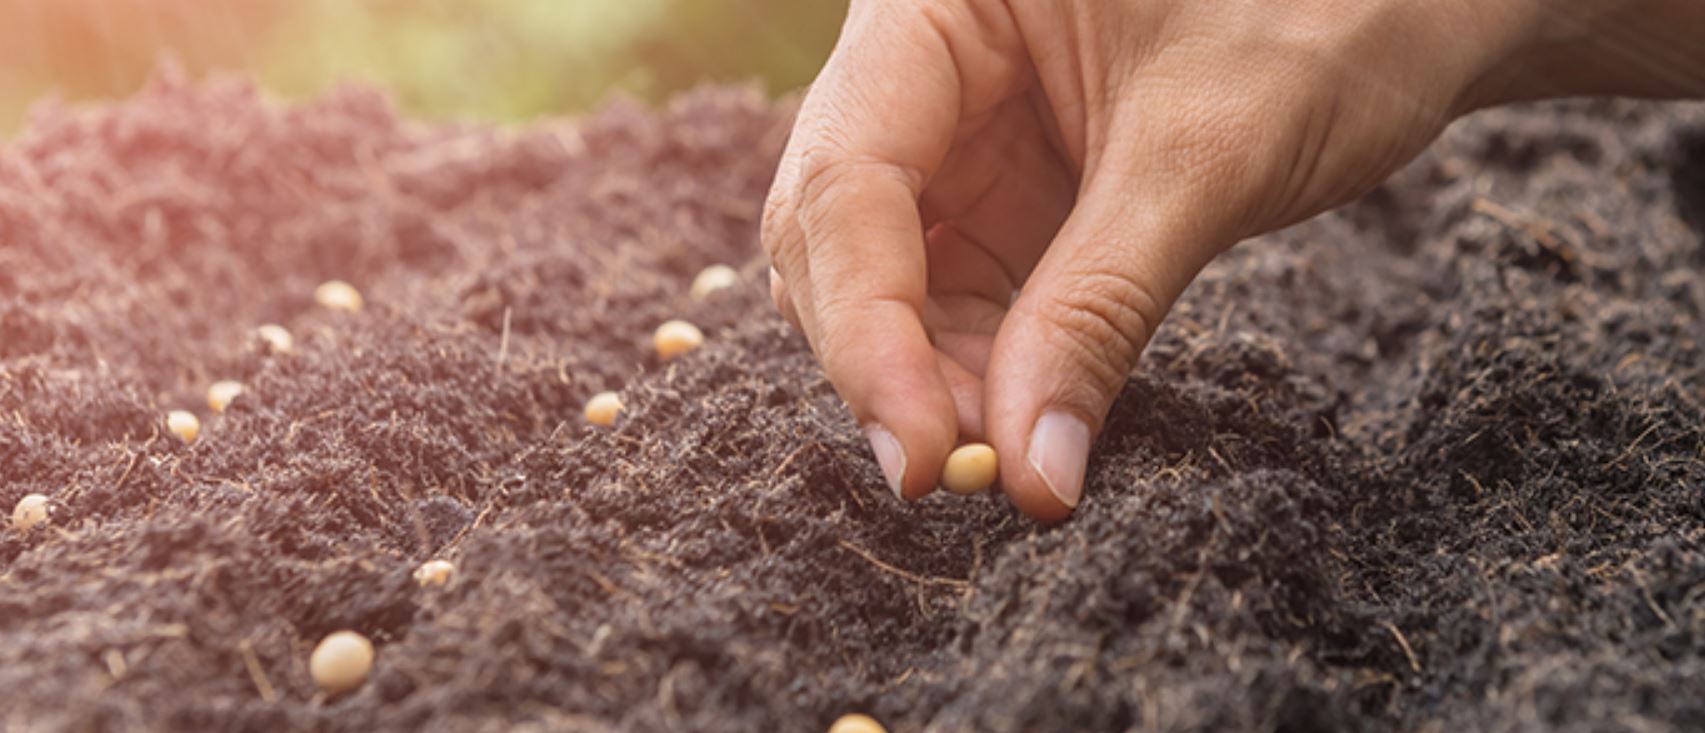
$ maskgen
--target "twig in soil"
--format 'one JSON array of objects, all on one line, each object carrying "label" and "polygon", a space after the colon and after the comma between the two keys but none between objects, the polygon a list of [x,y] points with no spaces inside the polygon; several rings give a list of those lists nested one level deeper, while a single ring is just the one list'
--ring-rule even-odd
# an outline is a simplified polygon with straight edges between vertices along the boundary
[{"label": "twig in soil", "polygon": [[969,587],[969,581],[959,579],[919,575],[882,561],[871,553],[845,540],[840,540],[838,545],[853,552],[878,568],[921,584],[934,584],[963,589]]},{"label": "twig in soil", "polygon": [[1612,467],[1621,467],[1635,452],[1639,448],[1641,443],[1653,432],[1659,428],[1659,423],[1653,423],[1633,440],[1621,455],[1610,464]]},{"label": "twig in soil", "polygon": [[1644,579],[1643,575],[1638,570],[1634,570],[1631,575],[1639,589],[1642,597],[1648,606],[1664,623],[1667,629],[1673,630],[1677,628],[1676,624],[1670,615],[1657,603]]},{"label": "twig in soil", "polygon": [[802,442],[792,451],[777,466],[772,472],[771,477],[773,479],[778,478],[793,462],[810,444]]},{"label": "twig in soil", "polygon": [[1543,247],[1556,253],[1566,261],[1573,261],[1572,253],[1563,249],[1554,232],[1556,225],[1552,222],[1519,212],[1483,197],[1476,197],[1470,206],[1474,212],[1484,214],[1513,229],[1521,230]]},{"label": "twig in soil", "polygon": [[493,507],[492,503],[488,503],[476,517],[474,521],[465,526],[452,538],[450,542],[446,543],[440,553],[447,553],[451,550],[456,548],[469,532],[476,528],[482,523]]},{"label": "twig in soil", "polygon": [[494,368],[494,375],[501,375],[502,368],[506,360],[510,338],[512,309],[506,305],[503,316],[502,329],[500,341],[500,350]]},{"label": "twig in soil", "polygon": [[126,448],[129,459],[125,469],[115,483],[113,488],[121,488],[128,477],[131,473],[140,454],[132,451]]},{"label": "twig in soil", "polygon": [[115,648],[106,651],[103,655],[103,660],[107,667],[109,674],[115,682],[125,677],[128,671],[128,666],[122,652]]},{"label": "twig in soil", "polygon": [[1392,623],[1388,621],[1382,621],[1381,623],[1395,638],[1405,655],[1412,671],[1418,674],[1422,671],[1412,648],[1400,630]]},{"label": "twig in soil", "polygon": [[277,701],[276,691],[265,674],[255,654],[250,640],[245,638],[238,645],[238,649],[242,656],[247,670],[263,701],[270,704]]}]

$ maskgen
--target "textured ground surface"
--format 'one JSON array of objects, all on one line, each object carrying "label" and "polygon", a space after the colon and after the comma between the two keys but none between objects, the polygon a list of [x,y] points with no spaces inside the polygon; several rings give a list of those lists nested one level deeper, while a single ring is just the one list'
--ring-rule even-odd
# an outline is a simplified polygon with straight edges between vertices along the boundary
[{"label": "textured ground surface", "polygon": [[[583,121],[501,130],[401,121],[380,94],[355,90],[284,108],[233,82],[194,86],[165,79],[133,101],[100,110],[46,111],[0,153],[0,510],[32,491],[53,497],[52,528],[0,532],[0,730],[820,730],[845,710],[869,711],[897,730],[1699,730],[1705,714],[1705,107],[1580,104],[1497,112],[1462,122],[1432,152],[1361,203],[1235,250],[1203,276],[1159,335],[1097,449],[1086,503],[1069,523],[1038,528],[995,498],[895,503],[804,346],[769,309],[755,237],[760,203],[787,115],[742,92],[702,92],[655,113],[617,106]],[[380,658],[368,686],[336,701],[317,695],[305,668],[314,641],[346,626],[375,638]],[[665,367],[646,353],[651,328],[681,315],[706,327],[707,347]],[[684,295],[692,274],[714,261],[741,264],[750,284],[700,305]],[[616,431],[589,431],[577,417],[585,397],[622,388],[631,410]],[[369,307],[353,317],[314,308],[312,287],[333,276],[358,284]],[[187,448],[164,431],[164,411],[186,405],[203,414],[203,439]],[[419,590],[409,572],[435,555],[454,559],[460,574],[443,590]],[[217,378],[250,385],[225,415],[208,414],[200,395]],[[296,332],[299,354],[271,354],[249,332],[266,321]]]}]

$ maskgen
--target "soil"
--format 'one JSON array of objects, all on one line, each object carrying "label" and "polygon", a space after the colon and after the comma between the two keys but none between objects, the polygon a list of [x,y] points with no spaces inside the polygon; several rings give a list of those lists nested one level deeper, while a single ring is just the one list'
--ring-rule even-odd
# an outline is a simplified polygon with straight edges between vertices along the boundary
[{"label": "soil", "polygon": [[[1239,730],[1701,730],[1705,717],[1705,106],[1597,101],[1548,104],[1483,113],[1457,124],[1430,152],[1361,202],[1235,249],[1208,270],[1159,333],[1095,449],[1086,501],[1067,523],[1041,527],[995,496],[896,503],[806,346],[771,310],[756,233],[763,195],[790,113],[749,90],[702,90],[655,111],[619,102],[588,118],[508,128],[406,121],[380,92],[353,87],[295,107],[271,101],[241,80],[191,82],[167,72],[136,98],[106,107],[43,109],[0,154],[0,509],[35,491],[53,498],[51,528],[0,532],[0,730],[822,730],[842,712],[870,712],[896,731]],[[380,651],[369,683],[338,700],[318,694],[305,669],[314,642],[344,627],[370,635]],[[647,354],[650,329],[673,316],[701,324],[707,346],[666,366]],[[685,295],[693,274],[717,261],[740,265],[747,284],[699,304]],[[313,286],[333,277],[357,284],[369,306],[354,316],[313,307]],[[585,398],[620,388],[630,408],[616,429],[589,429],[578,415]],[[203,416],[202,438],[188,447],[164,430],[164,411],[185,406]],[[409,574],[434,556],[458,565],[447,588],[419,589]],[[250,388],[222,415],[204,408],[207,384],[240,379]],[[297,354],[272,354],[251,330],[273,321],[297,334]]]}]

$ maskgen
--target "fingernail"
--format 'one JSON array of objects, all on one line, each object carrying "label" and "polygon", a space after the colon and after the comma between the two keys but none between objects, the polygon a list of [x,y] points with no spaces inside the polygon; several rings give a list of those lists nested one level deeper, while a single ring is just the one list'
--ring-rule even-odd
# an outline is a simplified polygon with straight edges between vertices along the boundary
[{"label": "fingernail", "polygon": [[906,466],[906,458],[903,448],[897,438],[879,424],[871,423],[865,427],[864,431],[883,474],[891,489],[897,498],[904,500],[902,484]]},{"label": "fingernail", "polygon": [[1065,412],[1050,412],[1043,415],[1036,423],[1030,439],[1027,458],[1030,467],[1039,474],[1050,491],[1066,506],[1075,508],[1080,500],[1091,437],[1089,427],[1081,420]]}]

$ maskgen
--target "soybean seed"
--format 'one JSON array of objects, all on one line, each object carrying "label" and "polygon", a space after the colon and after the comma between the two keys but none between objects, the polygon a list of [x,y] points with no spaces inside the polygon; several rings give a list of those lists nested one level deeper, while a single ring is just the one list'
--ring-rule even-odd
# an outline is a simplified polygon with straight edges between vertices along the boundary
[{"label": "soybean seed", "polygon": [[618,393],[608,391],[595,394],[585,405],[584,414],[587,421],[598,426],[612,426],[625,407]]},{"label": "soybean seed", "polygon": [[346,282],[334,280],[323,283],[316,288],[314,296],[316,302],[320,305],[329,309],[350,312],[359,312],[363,306],[363,297],[353,286]]},{"label": "soybean seed", "polygon": [[691,323],[681,320],[670,320],[660,325],[654,333],[654,347],[659,357],[665,361],[671,360],[698,347],[704,343],[704,336],[701,330]]},{"label": "soybean seed", "polygon": [[244,387],[241,383],[233,381],[219,381],[210,386],[207,395],[207,401],[210,408],[216,412],[223,412],[234,399],[244,392]]},{"label": "soybean seed", "polygon": [[283,327],[275,324],[265,324],[255,329],[255,334],[269,345],[272,352],[277,353],[291,353],[294,349],[294,340],[289,331]]},{"label": "soybean seed", "polygon": [[50,519],[49,508],[49,500],[46,496],[39,494],[29,494],[20,499],[15,506],[11,519],[13,527],[20,531],[26,531],[36,526],[46,523]]},{"label": "soybean seed", "polygon": [[167,418],[167,428],[186,443],[192,443],[197,439],[200,429],[199,419],[193,414],[187,411],[175,410],[168,413]]},{"label": "soybean seed", "polygon": [[356,689],[364,683],[373,665],[375,654],[374,647],[367,638],[353,631],[339,631],[326,636],[312,652],[309,662],[310,675],[318,686],[329,695],[334,696]]},{"label": "soybean seed", "polygon": [[717,264],[706,268],[695,277],[690,289],[690,296],[695,300],[703,301],[717,291],[737,286],[741,279],[739,273],[733,268],[726,265]]},{"label": "soybean seed", "polygon": [[874,719],[866,715],[853,713],[845,715],[836,720],[829,729],[829,733],[887,733],[885,728]]},{"label": "soybean seed", "polygon": [[948,457],[941,479],[941,486],[958,495],[969,495],[984,490],[994,483],[998,475],[998,458],[992,446],[981,443],[972,443],[957,448]]},{"label": "soybean seed", "polygon": [[433,586],[441,587],[447,584],[455,571],[454,565],[447,561],[439,559],[435,559],[424,563],[414,571],[413,577],[421,587]]}]

